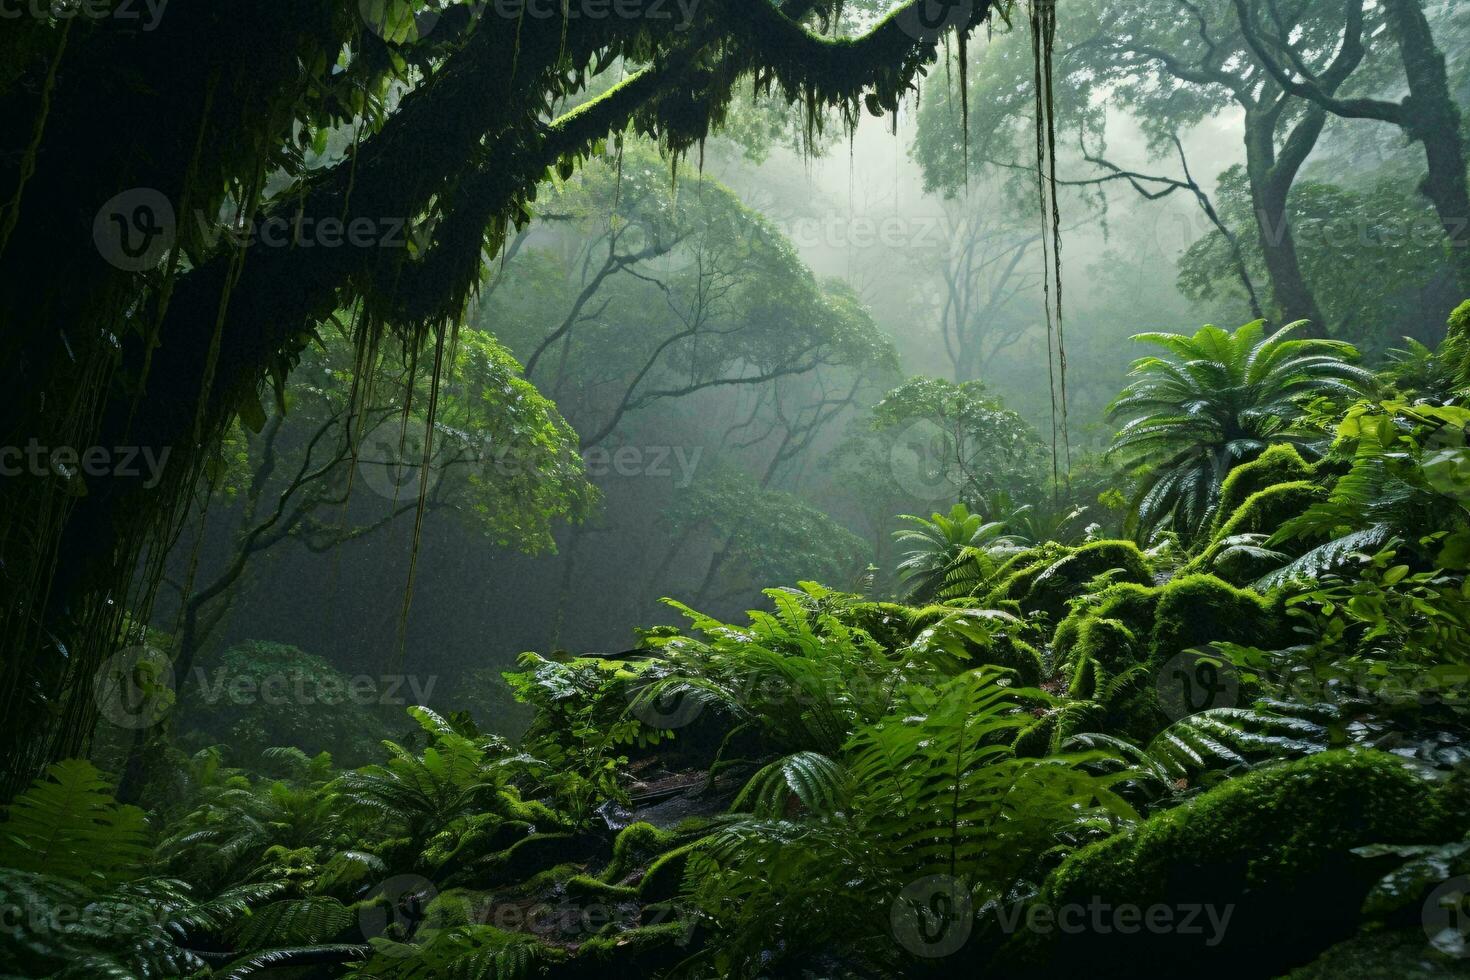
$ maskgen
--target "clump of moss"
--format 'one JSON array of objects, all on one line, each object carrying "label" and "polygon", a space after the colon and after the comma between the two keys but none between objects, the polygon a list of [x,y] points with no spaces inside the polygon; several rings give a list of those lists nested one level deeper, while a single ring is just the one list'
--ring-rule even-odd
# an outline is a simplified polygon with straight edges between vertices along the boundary
[{"label": "clump of moss", "polygon": [[569,829],[571,825],[566,817],[541,802],[520,800],[512,788],[500,794],[506,814],[510,819],[533,825],[540,831],[559,830]]},{"label": "clump of moss", "polygon": [[[1166,909],[1174,928],[1125,931],[1113,927],[1013,935],[1006,953],[1048,976],[1074,970],[1094,975],[1132,975],[1145,952],[1150,960],[1191,964],[1205,973],[1268,976],[1307,960],[1353,932],[1363,898],[1384,870],[1378,863],[1352,855],[1352,848],[1385,841],[1412,843],[1433,841],[1437,821],[1428,785],[1386,753],[1336,751],[1262,770],[1226,783],[1173,810],[1157,814],[1126,832],[1073,853],[1052,873],[1037,901],[1056,915],[1066,909],[1138,910]],[[1194,929],[1184,929],[1183,917],[1192,909]]]},{"label": "clump of moss", "polygon": [[1018,597],[1022,607],[1026,612],[1047,614],[1055,620],[1066,612],[1070,600],[1083,594],[1097,578],[1107,576],[1111,584],[1126,582],[1152,585],[1153,573],[1149,561],[1136,545],[1129,541],[1098,541],[1080,547],[1044,568],[1032,578],[1023,596]]},{"label": "clump of moss", "polygon": [[1027,686],[1034,686],[1041,681],[1044,671],[1044,665],[1041,653],[1033,647],[1021,640],[1009,635],[1004,635],[997,637],[986,662],[1014,670],[1020,683]]},{"label": "clump of moss", "polygon": [[[675,921],[644,926],[593,937],[580,946],[572,964],[582,967],[597,967],[601,976],[630,977],[661,975],[689,955],[690,928],[684,923]],[[585,970],[578,970],[577,975],[588,975]]]},{"label": "clump of moss", "polygon": [[542,869],[565,862],[586,859],[595,848],[595,842],[589,838],[569,833],[531,834],[499,854],[488,857],[476,865],[483,868],[486,883],[493,884],[522,881]]},{"label": "clump of moss", "polygon": [[1075,664],[1077,647],[1082,638],[1083,628],[1090,620],[1111,619],[1125,627],[1134,637],[1145,638],[1151,634],[1160,588],[1132,583],[1121,583],[1107,588],[1083,603],[1077,604],[1056,629],[1052,643],[1054,657],[1064,665]]},{"label": "clump of moss", "polygon": [[912,639],[911,607],[891,602],[863,602],[854,604],[842,611],[840,617],[847,625],[863,630],[880,645],[890,650],[906,645]]},{"label": "clump of moss", "polygon": [[483,921],[484,912],[489,906],[489,896],[485,893],[463,888],[453,888],[441,892],[434,896],[424,911],[423,922],[425,927],[433,929],[445,929],[476,924]]},{"label": "clump of moss", "polygon": [[673,848],[677,842],[679,835],[673,832],[660,829],[647,822],[636,822],[625,827],[614,840],[612,856],[607,865],[598,876],[603,883],[614,883],[623,880],[641,864]]},{"label": "clump of moss", "polygon": [[648,868],[638,886],[639,899],[645,903],[666,901],[680,894],[684,873],[690,856],[703,842],[695,841],[670,850],[657,858]]},{"label": "clump of moss", "polygon": [[1169,722],[1159,705],[1150,677],[1178,653],[1214,642],[1269,644],[1286,640],[1279,601],[1234,586],[1211,575],[1187,575],[1153,587],[1126,582],[1109,587],[1088,602],[1078,605],[1058,627],[1053,640],[1053,655],[1070,680],[1069,694],[1074,698],[1098,701],[1105,710],[1105,730],[1121,732],[1146,742]]},{"label": "clump of moss", "polygon": [[[1282,628],[1277,603],[1250,590],[1238,588],[1212,575],[1187,575],[1153,588],[1127,582],[1109,587],[1091,601],[1074,609],[1059,625],[1053,637],[1053,650],[1060,664],[1074,666],[1081,652],[1106,660],[1108,644],[1124,636],[1113,627],[1101,634],[1088,624],[1104,618],[1114,620],[1144,646],[1134,650],[1155,667],[1182,650],[1213,641],[1264,643],[1276,639]],[[1084,638],[1090,642],[1086,650],[1082,650]]]},{"label": "clump of moss", "polygon": [[1099,665],[1109,676],[1120,673],[1147,659],[1138,637],[1123,621],[1108,617],[1096,616],[1084,620],[1079,627],[1076,644],[1073,648],[1071,660],[1075,665],[1089,660]]},{"label": "clump of moss", "polygon": [[1017,635],[1026,631],[1025,624],[1018,619],[955,608],[935,607],[943,609],[943,614],[917,636],[914,644],[950,670],[967,670],[982,665],[990,664],[1014,670],[1021,685],[1034,686],[1040,682],[1044,671],[1041,653]]},{"label": "clump of moss", "polygon": [[636,900],[638,893],[635,887],[612,884],[584,874],[575,874],[563,883],[568,896],[576,900],[609,902],[630,901]]},{"label": "clump of moss", "polygon": [[1222,483],[1214,522],[1207,540],[1218,538],[1223,527],[1252,496],[1278,484],[1311,481],[1317,474],[1317,467],[1303,459],[1296,447],[1288,444],[1271,445],[1255,459],[1232,469]]},{"label": "clump of moss", "polygon": [[1446,363],[1451,373],[1453,383],[1462,387],[1470,387],[1470,299],[1454,309],[1449,318],[1447,336],[1440,349],[1439,355]]},{"label": "clump of moss", "polygon": [[1022,603],[1035,579],[1049,567],[1072,553],[1073,548],[1052,542],[1019,552],[1009,558],[996,569],[989,579],[990,588],[985,595],[985,604],[992,607],[1001,602]]},{"label": "clump of moss", "polygon": [[1326,497],[1328,490],[1321,484],[1309,481],[1296,481],[1272,485],[1253,494],[1242,503],[1214,533],[1208,545],[1185,569],[1186,574],[1208,572],[1235,584],[1242,584],[1270,570],[1249,562],[1231,562],[1227,566],[1219,560],[1226,547],[1225,541],[1234,536],[1251,533],[1268,534],[1278,529],[1286,520],[1300,514],[1313,504]]},{"label": "clump of moss", "polygon": [[1156,668],[1179,652],[1210,642],[1225,641],[1267,646],[1283,637],[1284,619],[1276,602],[1249,590],[1237,588],[1211,575],[1188,575],[1171,581],[1160,588],[1149,645],[1149,662]]},{"label": "clump of moss", "polygon": [[1012,748],[1016,756],[1038,758],[1057,751],[1067,739],[1081,732],[1096,730],[1100,720],[1098,706],[1081,702],[1063,705],[1048,712],[1023,730],[1012,743]]}]

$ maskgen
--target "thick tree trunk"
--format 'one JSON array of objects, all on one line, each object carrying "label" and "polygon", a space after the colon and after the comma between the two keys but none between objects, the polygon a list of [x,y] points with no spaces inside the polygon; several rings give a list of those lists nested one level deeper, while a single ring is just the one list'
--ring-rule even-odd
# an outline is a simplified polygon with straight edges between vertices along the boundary
[{"label": "thick tree trunk", "polygon": [[1386,0],[1385,8],[1390,28],[1397,38],[1410,96],[1403,102],[1402,125],[1411,139],[1423,142],[1428,172],[1418,189],[1432,202],[1447,236],[1451,252],[1450,256],[1463,294],[1470,297],[1470,191],[1467,187],[1465,146],[1460,133],[1461,116],[1449,89],[1444,59],[1435,42],[1418,0]]},{"label": "thick tree trunk", "polygon": [[1312,324],[1303,335],[1319,337],[1327,336],[1325,319],[1302,272],[1287,209],[1288,196],[1301,162],[1320,134],[1326,114],[1317,108],[1294,129],[1288,142],[1293,151],[1290,159],[1284,151],[1279,161],[1275,149],[1276,113],[1247,113],[1246,124],[1247,169],[1258,235],[1270,287],[1271,303],[1270,315],[1279,325],[1307,319]]}]

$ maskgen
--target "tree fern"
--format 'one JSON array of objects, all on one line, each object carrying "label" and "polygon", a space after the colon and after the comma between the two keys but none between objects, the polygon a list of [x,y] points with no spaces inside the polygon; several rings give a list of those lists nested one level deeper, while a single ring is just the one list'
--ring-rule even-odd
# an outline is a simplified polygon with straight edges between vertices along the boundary
[{"label": "tree fern", "polygon": [[1141,333],[1133,339],[1163,348],[1166,356],[1147,356],[1133,363],[1133,381],[1110,406],[1109,416],[1126,420],[1110,447],[1109,456],[1137,473],[1138,483],[1132,524],[1142,536],[1167,520],[1186,539],[1194,536],[1209,523],[1218,503],[1221,484],[1234,466],[1252,459],[1273,442],[1301,442],[1315,438],[1292,431],[1289,421],[1298,414],[1297,403],[1314,396],[1355,399],[1376,386],[1372,373],[1351,363],[1358,355],[1351,345],[1335,341],[1294,339],[1304,322],[1293,323],[1266,337],[1263,322],[1256,321],[1231,333],[1208,325],[1192,336],[1163,333]]},{"label": "tree fern", "polygon": [[981,575],[994,568],[996,556],[1021,545],[1023,539],[1007,533],[1006,521],[986,521],[979,513],[972,513],[962,502],[954,505],[948,515],[933,513],[929,519],[903,514],[900,519],[914,526],[894,533],[895,542],[911,547],[897,568],[900,576],[909,586],[909,601],[927,602],[953,586],[952,578],[958,574]]}]

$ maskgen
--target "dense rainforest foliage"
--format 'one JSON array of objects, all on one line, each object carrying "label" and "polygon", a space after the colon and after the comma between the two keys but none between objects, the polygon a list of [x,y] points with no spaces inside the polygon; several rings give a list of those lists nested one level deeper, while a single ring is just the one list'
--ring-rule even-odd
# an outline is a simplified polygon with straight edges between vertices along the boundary
[{"label": "dense rainforest foliage", "polygon": [[1451,0],[271,0],[65,1],[0,7],[0,729],[0,977],[409,978],[1052,976],[1429,977],[1470,973],[1470,5]]}]

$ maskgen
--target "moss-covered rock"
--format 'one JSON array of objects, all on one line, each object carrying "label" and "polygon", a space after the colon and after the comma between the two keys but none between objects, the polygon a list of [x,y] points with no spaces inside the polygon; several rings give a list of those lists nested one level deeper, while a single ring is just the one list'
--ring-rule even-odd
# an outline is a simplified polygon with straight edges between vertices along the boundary
[{"label": "moss-covered rock", "polygon": [[1041,546],[1016,553],[1000,565],[989,579],[990,587],[985,594],[985,603],[990,606],[1003,602],[1014,602],[1025,608],[1024,602],[1036,578],[1057,562],[1071,555],[1074,549],[1064,545],[1049,542]]},{"label": "moss-covered rock", "polygon": [[[1058,663],[1070,669],[1076,666],[1080,653],[1121,668],[1140,658],[1157,667],[1179,652],[1206,643],[1222,641],[1267,645],[1282,637],[1284,622],[1278,603],[1253,591],[1239,588],[1210,574],[1185,575],[1153,588],[1125,582],[1098,593],[1094,600],[1073,610],[1059,625],[1053,637],[1053,651]],[[1116,621],[1105,627],[1093,625],[1101,620]]]},{"label": "moss-covered rock", "polygon": [[640,900],[646,903],[666,901],[680,894],[685,869],[691,854],[701,845],[701,841],[695,841],[673,849],[662,855],[651,864],[638,885],[638,893]]},{"label": "moss-covered rock", "polygon": [[1053,655],[1057,662],[1070,667],[1076,663],[1077,648],[1083,637],[1084,627],[1091,621],[1105,619],[1116,621],[1134,637],[1143,642],[1151,635],[1160,588],[1132,583],[1122,583],[1107,588],[1085,603],[1077,605],[1057,627],[1052,640]]},{"label": "moss-covered rock", "polygon": [[1238,586],[1259,577],[1271,569],[1249,561],[1220,562],[1228,538],[1244,534],[1271,534],[1287,520],[1300,514],[1313,504],[1325,498],[1328,492],[1326,486],[1310,481],[1295,481],[1272,485],[1253,494],[1242,503],[1214,533],[1209,544],[1185,569],[1186,573],[1211,573]]},{"label": "moss-covered rock", "polygon": [[1021,685],[1033,686],[1039,684],[1043,674],[1043,661],[1040,652],[1020,637],[1029,631],[1026,623],[1017,617],[992,610],[957,609],[949,608],[914,639],[913,649],[940,668],[957,672],[989,664],[1014,670]]},{"label": "moss-covered rock", "polygon": [[1070,661],[1079,665],[1084,661],[1094,661],[1111,677],[1147,660],[1146,651],[1138,636],[1122,620],[1100,616],[1086,618],[1080,625]]},{"label": "moss-covered rock", "polygon": [[570,862],[585,860],[595,852],[598,843],[592,836],[567,833],[532,834],[519,841],[503,852],[481,860],[474,865],[486,884],[496,885],[522,881],[544,869]]},{"label": "moss-covered rock", "polygon": [[1137,545],[1129,541],[1099,541],[1090,543],[1074,550],[1043,568],[1031,579],[1024,596],[1018,597],[1023,610],[1033,613],[1045,613],[1055,621],[1065,614],[1070,600],[1083,594],[1094,580],[1107,575],[1110,584],[1122,583],[1153,584],[1153,573],[1150,564]]},{"label": "moss-covered rock", "polygon": [[1431,978],[1470,977],[1470,961],[1448,955],[1436,949],[1428,942],[1423,928],[1367,931],[1333,947],[1312,963],[1289,973],[1286,980],[1379,980],[1392,977],[1396,980],[1427,980]]},{"label": "moss-covered rock", "polygon": [[483,923],[486,911],[492,903],[492,896],[486,893],[464,888],[453,888],[441,892],[434,896],[424,910],[421,928],[425,930],[438,930]]},{"label": "moss-covered rock", "polygon": [[991,577],[991,593],[997,592],[1000,584],[1005,582],[1021,571],[1038,566],[1043,567],[1069,554],[1072,548],[1056,542],[1046,542],[1039,545],[1014,552],[997,566]]},{"label": "moss-covered rock", "polygon": [[[1072,854],[1052,873],[1037,901],[1058,922],[1083,922],[1081,929],[1021,930],[1012,935],[1000,960],[1015,974],[1113,976],[1136,975],[1140,963],[1174,963],[1179,973],[1268,977],[1307,962],[1354,931],[1363,897],[1385,868],[1378,862],[1352,855],[1352,848],[1385,841],[1409,843],[1433,841],[1438,822],[1428,786],[1390,755],[1374,752],[1331,752],[1234,779],[1180,807],[1156,815],[1128,831]],[[1140,928],[1155,908],[1168,927]],[[1134,924],[1132,933],[1120,928],[1119,911],[1127,908]]]},{"label": "moss-covered rock", "polygon": [[598,877],[605,883],[615,883],[621,881],[641,865],[673,848],[679,840],[679,834],[658,828],[647,822],[639,822],[628,825],[620,831],[613,844],[612,857]]},{"label": "moss-covered rock", "polygon": [[1049,711],[1020,732],[1011,745],[1016,756],[1038,758],[1060,750],[1063,743],[1072,736],[1082,732],[1098,730],[1102,716],[1098,705],[1078,702],[1067,704]]},{"label": "moss-covered rock", "polygon": [[1205,540],[1214,540],[1224,526],[1252,496],[1275,485],[1312,480],[1316,475],[1316,466],[1307,462],[1294,445],[1278,444],[1269,447],[1253,460],[1233,468],[1222,483],[1211,533]]},{"label": "moss-covered rock", "polygon": [[612,884],[584,874],[578,874],[570,877],[563,883],[567,896],[575,901],[590,902],[619,902],[636,900],[638,893],[637,889],[631,886]]},{"label": "moss-covered rock", "polygon": [[601,980],[623,977],[650,977],[662,975],[690,955],[691,930],[684,922],[670,921],[596,936],[581,944],[566,963],[552,970],[549,976],[557,980],[586,977]]},{"label": "moss-covered rock", "polygon": [[1149,661],[1156,668],[1181,651],[1212,642],[1247,643],[1268,648],[1286,637],[1285,617],[1278,603],[1249,590],[1238,588],[1211,575],[1187,575],[1160,587],[1149,644]]},{"label": "moss-covered rock", "polygon": [[890,650],[905,646],[911,639],[914,632],[911,620],[913,612],[912,607],[890,602],[863,602],[854,604],[841,611],[839,618],[848,625],[864,631],[883,647]]},{"label": "moss-covered rock", "polygon": [[442,869],[447,872],[469,864],[483,857],[505,850],[534,832],[533,824],[523,820],[506,820],[496,813],[486,813],[473,816],[436,835],[427,843],[420,860],[420,866],[431,871]]}]

